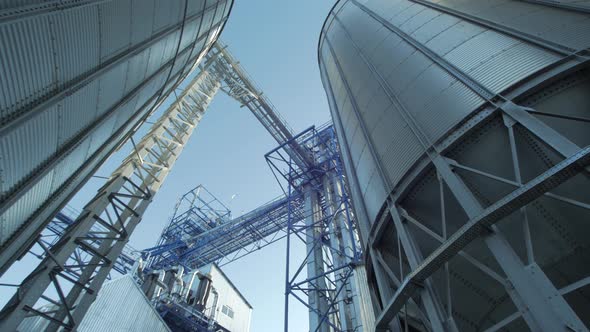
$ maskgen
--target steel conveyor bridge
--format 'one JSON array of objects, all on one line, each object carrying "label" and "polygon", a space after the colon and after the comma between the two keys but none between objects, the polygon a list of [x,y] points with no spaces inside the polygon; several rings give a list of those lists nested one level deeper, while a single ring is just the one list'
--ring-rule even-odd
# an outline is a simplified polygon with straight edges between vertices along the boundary
[{"label": "steel conveyor bridge", "polygon": [[293,199],[286,197],[279,197],[241,216],[208,228],[197,226],[207,222],[202,216],[195,212],[199,207],[193,206],[173,219],[162,235],[160,245],[141,251],[145,258],[149,260],[149,269],[161,269],[171,266],[180,265],[191,270],[212,263],[222,266],[275,242],[285,237],[289,213],[294,218],[300,219],[304,218],[303,206],[301,197]]}]

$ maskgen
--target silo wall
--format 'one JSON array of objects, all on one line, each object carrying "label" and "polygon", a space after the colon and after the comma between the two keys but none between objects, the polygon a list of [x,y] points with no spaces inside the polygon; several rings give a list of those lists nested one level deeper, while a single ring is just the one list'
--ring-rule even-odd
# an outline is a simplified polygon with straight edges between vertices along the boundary
[{"label": "silo wall", "polygon": [[[474,331],[490,329],[550,331],[565,326],[583,330],[590,324],[587,279],[590,273],[588,239],[589,192],[584,148],[590,143],[590,79],[587,50],[590,45],[590,7],[582,3],[535,1],[405,1],[337,1],[324,24],[318,47],[319,66],[341,148],[367,259],[369,283],[380,308],[379,329],[406,322],[418,329]],[[575,174],[562,177],[553,170],[570,162],[577,163]]]},{"label": "silo wall", "polygon": [[116,0],[110,1],[53,2],[39,1],[11,1],[0,4],[0,274],[29,246],[47,222],[88,179],[106,159],[168,95],[190,72],[217,38],[226,21],[233,2],[229,0]]}]

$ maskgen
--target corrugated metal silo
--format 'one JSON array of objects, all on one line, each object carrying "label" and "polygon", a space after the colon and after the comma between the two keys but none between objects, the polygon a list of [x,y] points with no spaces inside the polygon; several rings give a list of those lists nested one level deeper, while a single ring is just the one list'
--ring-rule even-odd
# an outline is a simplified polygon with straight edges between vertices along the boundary
[{"label": "corrugated metal silo", "polygon": [[590,138],[590,3],[582,1],[514,1],[338,0],[324,24],[318,47],[320,68],[343,155],[366,252],[370,286],[379,304],[378,329],[399,329],[397,317],[419,330],[478,331],[482,330],[587,331],[590,324],[590,248],[588,158]]},{"label": "corrugated metal silo", "polygon": [[0,252],[0,273],[4,272],[11,262],[27,249],[46,223],[121,143],[173,89],[205,54],[223,27],[234,1],[228,0],[125,0],[101,1],[30,1],[5,1],[0,6]]}]

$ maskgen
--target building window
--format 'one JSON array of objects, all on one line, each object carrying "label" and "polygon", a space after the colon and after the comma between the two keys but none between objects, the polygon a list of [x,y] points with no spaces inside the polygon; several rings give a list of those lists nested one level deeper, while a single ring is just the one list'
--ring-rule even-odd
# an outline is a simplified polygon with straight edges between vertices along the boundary
[{"label": "building window", "polygon": [[222,313],[223,313],[229,317],[232,318],[234,317],[234,311],[231,309],[232,308],[226,305],[223,305],[222,308]]}]

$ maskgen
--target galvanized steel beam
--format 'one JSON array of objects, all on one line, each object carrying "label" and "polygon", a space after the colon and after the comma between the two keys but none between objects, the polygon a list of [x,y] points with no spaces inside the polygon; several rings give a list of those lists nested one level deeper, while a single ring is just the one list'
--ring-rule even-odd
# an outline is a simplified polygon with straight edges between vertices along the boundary
[{"label": "galvanized steel beam", "polygon": [[[239,63],[227,49],[227,47],[218,42],[213,46],[213,50],[220,54],[214,62],[213,68],[223,81],[230,88],[222,90],[239,102],[242,106],[246,106],[279,144],[283,144],[287,142],[294,142],[294,136],[292,130],[267,98],[262,93]],[[309,158],[308,154],[297,145],[293,145],[286,148],[287,153],[297,162],[300,167],[310,167],[314,162]]]},{"label": "galvanized steel beam", "polygon": [[[378,325],[382,326],[397,313],[416,289],[420,287],[421,283],[436,271],[441,268],[444,263],[453,257],[468,244],[475,239],[490,233],[490,227],[505,217],[541,196],[546,192],[566,181],[578,173],[590,163],[590,146],[580,151],[522,186],[484,210],[480,212],[475,211],[475,216],[423,261],[405,280],[378,319]],[[551,320],[552,313],[542,310],[546,317],[535,317],[548,325],[537,326],[550,329],[548,331],[565,330],[567,321],[560,325],[555,326],[555,321]],[[531,280],[512,280],[519,283],[514,287],[520,287],[519,292],[529,287],[523,285]],[[531,310],[535,310],[535,303],[526,302]],[[529,296],[543,297],[538,293],[528,293]],[[537,298],[537,306],[547,299]]]}]

